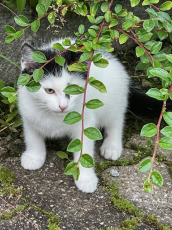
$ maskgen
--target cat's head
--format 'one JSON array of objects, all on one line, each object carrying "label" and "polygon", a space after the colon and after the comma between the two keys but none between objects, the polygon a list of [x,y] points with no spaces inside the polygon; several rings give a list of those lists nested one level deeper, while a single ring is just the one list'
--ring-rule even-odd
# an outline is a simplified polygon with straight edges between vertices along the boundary
[{"label": "cat's head", "polygon": [[[36,106],[40,107],[40,109],[57,113],[66,113],[73,110],[73,109],[77,110],[76,108],[77,106],[82,107],[78,105],[80,100],[81,103],[82,95],[66,95],[63,91],[68,85],[72,84],[76,84],[80,86],[84,87],[85,83],[85,80],[87,73],[71,72],[68,71],[67,66],[73,63],[78,61],[81,53],[76,53],[71,51],[67,51],[61,55],[65,58],[65,63],[62,67],[53,60],[46,65],[43,69],[44,71],[44,75],[40,81],[41,87],[39,91],[32,93],[28,92],[29,95],[33,100]],[[40,68],[42,64],[34,61],[32,57],[32,52],[37,51],[41,51],[46,57],[48,61],[60,53],[61,51],[56,50],[49,47],[41,49],[36,49],[28,44],[24,44],[21,49],[22,53],[21,60],[22,73],[33,74],[34,70]]]}]

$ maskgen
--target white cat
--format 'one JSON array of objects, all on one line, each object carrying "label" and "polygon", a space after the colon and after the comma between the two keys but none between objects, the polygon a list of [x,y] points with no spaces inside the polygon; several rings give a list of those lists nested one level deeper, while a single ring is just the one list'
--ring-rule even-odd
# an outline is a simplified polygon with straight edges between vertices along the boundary
[{"label": "white cat", "polygon": [[[63,68],[53,61],[44,67],[45,76],[40,81],[42,86],[39,91],[33,93],[28,91],[26,87],[22,87],[19,92],[19,108],[23,121],[26,146],[26,151],[22,154],[21,163],[25,169],[34,170],[41,168],[45,162],[46,156],[45,138],[57,138],[67,135],[72,139],[81,139],[81,121],[72,125],[64,124],[63,120],[66,114],[71,111],[76,111],[81,113],[83,101],[83,94],[77,95],[67,95],[62,91],[70,84],[76,84],[83,87],[85,86],[85,79],[86,73],[76,72],[69,72],[67,66],[77,61],[82,53],[75,53],[67,50],[62,56],[66,59],[66,63]],[[86,101],[93,99],[100,99],[105,105],[95,110],[85,108],[84,127],[104,127],[106,136],[100,149],[101,155],[107,159],[116,160],[121,156],[122,148],[122,141],[124,118],[127,106],[129,86],[129,77],[121,63],[110,53],[103,54],[100,50],[96,53],[102,53],[104,58],[108,60],[109,64],[107,68],[102,68],[96,67],[92,62],[89,76],[101,81],[106,85],[107,93],[102,93],[88,84]],[[38,50],[44,53],[48,60],[58,54],[60,51],[52,49],[52,44],[62,40],[58,40],[43,48],[36,49],[26,44],[23,45],[21,63],[22,69],[22,73],[32,73],[35,69],[40,67],[40,63],[35,63],[31,56],[32,51]],[[83,192],[91,193],[95,191],[97,187],[98,179],[93,168],[85,168],[80,165],[80,173],[79,180],[75,182],[76,186]],[[83,145],[83,153],[87,153],[94,157],[94,141],[84,136]],[[77,152],[74,155],[74,161],[77,161],[81,153]]]}]

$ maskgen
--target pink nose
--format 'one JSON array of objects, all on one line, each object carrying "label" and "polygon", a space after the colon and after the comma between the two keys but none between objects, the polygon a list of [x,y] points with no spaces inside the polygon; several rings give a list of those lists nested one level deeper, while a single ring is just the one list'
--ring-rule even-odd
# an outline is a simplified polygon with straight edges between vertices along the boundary
[{"label": "pink nose", "polygon": [[62,112],[69,106],[61,105],[59,106],[59,107],[62,111]]}]

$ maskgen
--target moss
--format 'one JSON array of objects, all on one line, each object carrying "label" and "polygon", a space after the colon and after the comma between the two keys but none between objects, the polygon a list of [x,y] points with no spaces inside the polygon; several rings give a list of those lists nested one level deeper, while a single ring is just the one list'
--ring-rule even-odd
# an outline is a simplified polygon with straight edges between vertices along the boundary
[{"label": "moss", "polygon": [[26,203],[26,204],[40,212],[44,215],[48,217],[49,218],[48,220],[48,224],[47,226],[49,230],[60,230],[59,226],[60,224],[59,217],[53,213],[52,212],[48,212],[36,206],[31,204],[24,198],[21,199]]},{"label": "moss", "polygon": [[0,180],[3,184],[8,185],[13,183],[15,179],[15,174],[8,169],[3,167],[0,167]]},{"label": "moss", "polygon": [[1,214],[0,216],[0,220],[6,220],[11,218],[15,216],[20,212],[23,212],[25,210],[26,206],[22,205],[19,205],[19,206],[11,211],[7,212],[9,211],[6,211],[5,214]]},{"label": "moss", "polygon": [[111,197],[110,199],[113,203],[115,207],[119,209],[121,212],[125,212],[126,213],[135,215],[137,217],[141,217],[142,215],[142,214],[137,207],[130,202],[124,198],[119,194],[117,186],[114,185],[112,181],[111,184],[107,185],[106,183],[105,186],[106,190],[111,193]]},{"label": "moss", "polygon": [[121,223],[121,226],[122,230],[133,230],[137,229],[140,225],[140,222],[141,218],[137,218],[133,217],[135,218],[128,218]]},{"label": "moss", "polygon": [[[154,215],[147,215],[144,213],[140,212],[140,210],[133,204],[124,198],[119,194],[118,187],[114,185],[114,182],[112,181],[108,184],[104,181],[103,183],[106,191],[109,192],[110,192],[110,199],[113,203],[114,207],[118,208],[121,212],[124,212],[131,215],[134,215],[134,217],[126,219],[125,221],[121,222],[121,226],[120,229],[113,229],[116,230],[134,230],[138,228],[140,224],[140,222],[142,222],[152,227],[156,227],[156,229],[161,230],[170,230],[170,228],[168,225],[162,224],[159,222],[158,218]],[[109,230],[111,230],[110,227]]]},{"label": "moss", "polygon": [[170,227],[167,225],[159,223],[159,221],[157,217],[153,214],[152,215],[146,216],[144,222],[147,224],[157,228],[159,230],[170,230]]}]

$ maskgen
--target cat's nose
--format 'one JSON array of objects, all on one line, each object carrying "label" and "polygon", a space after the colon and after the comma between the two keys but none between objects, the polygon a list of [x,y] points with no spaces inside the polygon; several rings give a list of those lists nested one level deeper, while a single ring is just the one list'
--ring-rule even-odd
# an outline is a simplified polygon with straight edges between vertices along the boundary
[{"label": "cat's nose", "polygon": [[69,106],[65,105],[60,105],[59,107],[62,111],[62,112]]}]

